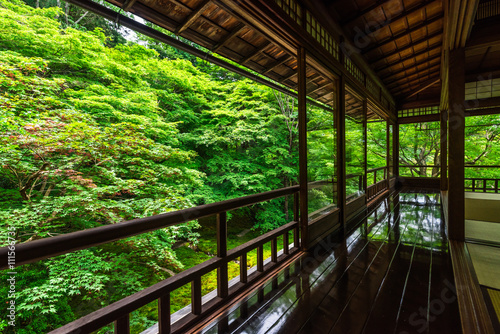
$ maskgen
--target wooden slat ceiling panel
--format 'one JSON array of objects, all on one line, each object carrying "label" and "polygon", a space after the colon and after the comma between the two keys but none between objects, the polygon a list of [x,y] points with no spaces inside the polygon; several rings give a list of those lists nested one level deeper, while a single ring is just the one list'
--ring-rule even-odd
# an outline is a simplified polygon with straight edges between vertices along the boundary
[{"label": "wooden slat ceiling panel", "polygon": [[[224,2],[217,0],[137,0],[127,9],[132,13],[158,25],[210,50],[247,67],[273,80],[281,83],[292,89],[297,89],[297,60],[295,54],[291,54],[274,41],[237,14],[228,9]],[[328,82],[332,83],[331,78],[327,78],[326,70],[308,65],[307,72],[309,96],[331,106],[335,99],[332,87],[324,86]],[[122,9],[126,0],[106,0]]]},{"label": "wooden slat ceiling panel", "polygon": [[[367,61],[382,80],[392,94],[402,100],[407,96],[412,94],[412,89],[418,89],[420,85],[439,73],[444,17],[443,0],[366,0],[338,1],[328,4],[329,0],[321,0],[333,11],[331,16],[340,18],[341,23],[348,36],[360,50]],[[427,89],[435,89],[433,85]]]}]

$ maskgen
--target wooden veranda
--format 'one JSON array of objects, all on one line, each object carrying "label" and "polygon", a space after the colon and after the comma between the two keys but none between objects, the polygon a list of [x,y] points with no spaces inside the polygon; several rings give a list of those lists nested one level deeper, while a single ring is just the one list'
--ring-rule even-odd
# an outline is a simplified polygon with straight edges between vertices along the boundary
[{"label": "wooden veranda", "polygon": [[[16,266],[212,215],[217,215],[218,251],[214,258],[58,329],[51,333],[90,333],[114,321],[116,333],[129,333],[129,313],[158,299],[159,333],[184,332],[217,313],[237,298],[263,283],[272,274],[307,254],[332,232],[345,237],[360,222],[359,215],[380,203],[400,186],[441,189],[446,230],[438,236],[449,241],[463,333],[493,333],[493,327],[465,248],[464,185],[464,137],[465,117],[500,113],[500,89],[494,80],[500,77],[500,0],[356,0],[107,0],[113,9],[91,0],[67,0],[72,3],[103,16],[116,23],[173,46],[298,99],[300,176],[298,185],[251,196],[31,242],[18,246]],[[336,134],[336,174],[326,183],[335,187],[335,206],[313,219],[308,218],[308,191],[312,184],[308,179],[307,112],[311,105],[332,112]],[[226,241],[227,211],[283,196],[294,196],[294,219],[290,223],[236,248],[228,251]],[[440,176],[436,178],[400,178],[399,125],[420,122],[440,122]],[[366,124],[373,119],[386,121],[387,139],[386,166],[369,170],[366,161]],[[350,175],[346,164],[346,118],[355,120],[364,127],[364,162],[362,175]],[[192,285],[191,312],[180,321],[171,324],[169,293],[184,284]],[[217,297],[202,305],[201,276],[216,269],[218,274]],[[227,262],[237,260],[240,264],[239,283],[228,286]],[[257,271],[247,272],[246,253],[256,249],[258,256]],[[346,181],[359,178],[359,195],[346,195]],[[262,245],[271,241],[271,261],[265,262]],[[163,29],[154,29],[134,20],[129,14],[133,14]],[[277,250],[277,239],[283,237],[282,253]],[[289,231],[294,232],[293,245],[288,240]],[[445,263],[448,252],[439,253]],[[0,252],[5,259],[8,250],[4,248]]]}]

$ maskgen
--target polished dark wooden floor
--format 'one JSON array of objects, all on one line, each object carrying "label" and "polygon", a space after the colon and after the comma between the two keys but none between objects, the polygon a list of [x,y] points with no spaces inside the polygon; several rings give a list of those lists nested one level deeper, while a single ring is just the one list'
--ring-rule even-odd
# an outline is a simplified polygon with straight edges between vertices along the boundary
[{"label": "polished dark wooden floor", "polygon": [[392,194],[376,208],[359,218],[359,224],[345,237],[332,235],[228,310],[216,318],[203,329],[202,333],[412,333],[461,333],[458,306],[454,289],[454,281],[438,194],[406,191]]}]

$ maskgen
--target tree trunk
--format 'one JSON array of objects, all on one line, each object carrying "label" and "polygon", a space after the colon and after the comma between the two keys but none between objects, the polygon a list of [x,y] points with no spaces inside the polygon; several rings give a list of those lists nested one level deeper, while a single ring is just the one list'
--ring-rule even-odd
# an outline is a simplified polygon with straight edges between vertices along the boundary
[{"label": "tree trunk", "polygon": [[70,26],[69,25],[69,3],[66,2],[65,7],[65,17],[66,27]]}]

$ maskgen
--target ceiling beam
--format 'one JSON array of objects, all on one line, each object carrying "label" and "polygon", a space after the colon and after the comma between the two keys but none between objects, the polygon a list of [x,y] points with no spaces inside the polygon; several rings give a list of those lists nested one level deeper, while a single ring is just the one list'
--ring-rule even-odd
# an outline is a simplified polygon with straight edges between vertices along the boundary
[{"label": "ceiling beam", "polygon": [[381,29],[382,29],[387,26],[395,23],[400,21],[401,20],[406,20],[407,16],[411,15],[422,10],[435,1],[436,0],[427,0],[415,6],[408,10],[403,10],[402,12],[398,14],[393,17],[389,17],[387,21],[385,24],[381,24],[373,30],[370,30],[368,34],[366,35],[368,36],[372,35],[376,33]]},{"label": "ceiling beam", "polygon": [[[395,72],[393,72],[386,76],[380,78],[385,81],[387,79],[395,77],[401,74],[418,67],[425,64],[441,58],[441,54],[437,54],[437,55],[427,58],[421,61],[415,63],[410,66],[403,68],[402,69]],[[386,82],[386,84],[390,84],[390,82]],[[432,65],[427,66],[430,67],[434,65]]]},{"label": "ceiling beam", "polygon": [[342,20],[340,23],[342,26],[347,25],[357,20],[365,15],[370,12],[376,9],[389,2],[391,0],[378,0],[373,4],[364,9],[359,11],[354,15],[350,17],[345,20]]},{"label": "ceiling beam", "polygon": [[386,64],[383,66],[375,69],[376,72],[379,73],[389,68],[400,64],[405,62],[410,59],[415,58],[421,55],[428,53],[430,53],[438,49],[441,49],[442,45],[442,42],[438,42],[425,49],[418,52],[399,59],[399,60],[392,63]]},{"label": "ceiling beam", "polygon": [[213,47],[211,51],[213,52],[217,52],[220,48],[224,47],[228,42],[242,31],[246,26],[245,24],[240,24],[235,28],[223,39]]},{"label": "ceiling beam", "polygon": [[203,0],[186,18],[183,23],[179,25],[175,32],[176,35],[179,35],[189,27],[203,12],[211,3],[211,0]]},{"label": "ceiling beam", "polygon": [[443,35],[441,30],[434,33],[419,39],[416,41],[412,42],[401,49],[397,48],[393,51],[387,54],[385,54],[377,59],[369,62],[371,63],[369,64],[374,64],[380,61],[400,53],[402,53],[412,49],[416,46],[420,45],[426,42],[428,43],[430,39]]},{"label": "ceiling beam", "polygon": [[443,13],[431,19],[424,21],[418,24],[410,29],[405,29],[400,33],[396,34],[387,40],[382,41],[378,44],[368,48],[364,48],[361,52],[363,55],[379,48],[382,48],[391,43],[393,43],[397,40],[403,37],[407,36],[428,26],[442,19],[443,19]]}]

